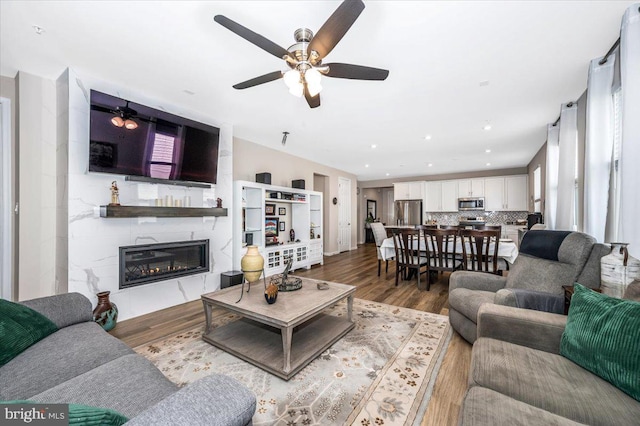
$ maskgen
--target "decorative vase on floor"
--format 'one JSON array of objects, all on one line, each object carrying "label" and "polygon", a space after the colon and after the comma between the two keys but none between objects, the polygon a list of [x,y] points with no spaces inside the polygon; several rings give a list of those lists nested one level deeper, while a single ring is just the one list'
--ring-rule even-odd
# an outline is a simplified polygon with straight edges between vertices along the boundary
[{"label": "decorative vase on floor", "polygon": [[627,249],[628,243],[610,243],[612,248],[611,253],[601,258],[601,287],[603,293],[613,297],[622,298],[629,284],[635,280],[640,278],[640,261],[630,256]]},{"label": "decorative vase on floor", "polygon": [[247,247],[246,254],[242,257],[241,262],[241,270],[243,271],[245,280],[250,283],[254,282],[259,280],[262,274],[264,265],[264,260],[259,251],[257,246],[251,245]]},{"label": "decorative vase on floor", "polygon": [[110,291],[105,291],[97,293],[98,301],[96,308],[93,311],[93,320],[98,324],[106,331],[112,330],[116,325],[118,314],[117,306],[109,300]]}]

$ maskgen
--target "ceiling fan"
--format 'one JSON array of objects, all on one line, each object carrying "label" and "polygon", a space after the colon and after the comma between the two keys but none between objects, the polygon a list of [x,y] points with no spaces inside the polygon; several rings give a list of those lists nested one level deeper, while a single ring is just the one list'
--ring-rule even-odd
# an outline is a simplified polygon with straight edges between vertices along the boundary
[{"label": "ceiling fan", "polygon": [[290,70],[286,71],[275,71],[234,85],[234,89],[244,89],[283,78],[291,93],[297,96],[304,95],[309,106],[313,108],[320,106],[320,98],[319,93],[322,88],[320,82],[322,74],[327,77],[364,80],[385,80],[389,74],[388,70],[344,63],[333,63],[323,64],[322,60],[329,54],[350,28],[365,7],[362,0],[345,0],[334,12],[314,36],[311,30],[302,27],[294,32],[295,44],[285,49],[264,37],[222,15],[214,16],[215,21],[236,34],[271,54],[284,60]]}]

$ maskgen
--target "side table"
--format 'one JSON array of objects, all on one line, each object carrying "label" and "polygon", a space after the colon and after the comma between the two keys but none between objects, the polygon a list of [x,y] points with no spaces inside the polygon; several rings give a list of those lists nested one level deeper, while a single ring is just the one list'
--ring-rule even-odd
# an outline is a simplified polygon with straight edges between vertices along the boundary
[{"label": "side table", "polygon": [[[568,315],[571,299],[574,293],[574,286],[572,285],[563,285],[562,287],[564,291],[564,315]],[[601,288],[596,288],[598,289],[591,289],[591,290],[596,292],[601,293]]]}]

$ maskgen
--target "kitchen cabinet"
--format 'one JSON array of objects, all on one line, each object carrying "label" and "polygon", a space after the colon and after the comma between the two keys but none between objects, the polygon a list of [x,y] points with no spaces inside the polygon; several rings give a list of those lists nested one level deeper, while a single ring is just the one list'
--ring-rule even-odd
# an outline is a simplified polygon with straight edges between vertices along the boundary
[{"label": "kitchen cabinet", "polygon": [[467,179],[457,180],[458,192],[458,198],[475,197],[484,197],[484,187],[485,179],[477,178],[479,179]]},{"label": "kitchen cabinet", "polygon": [[458,187],[456,181],[431,181],[426,183],[426,193],[425,212],[453,212],[458,210],[457,202],[458,196]]},{"label": "kitchen cabinet", "polygon": [[485,194],[485,210],[490,211],[527,211],[527,193],[528,195],[527,175],[516,175],[503,177],[485,178],[484,186]]},{"label": "kitchen cabinet", "polygon": [[394,200],[409,200],[413,199],[418,200],[422,200],[424,197],[424,186],[425,182],[418,181],[416,182],[404,182],[394,183]]},{"label": "kitchen cabinet", "polygon": [[432,182],[426,182],[426,200],[423,206],[426,212],[440,212],[442,208],[442,182],[438,181],[434,181]]},{"label": "kitchen cabinet", "polygon": [[456,181],[442,181],[442,192],[441,211],[446,212],[453,212],[458,211],[458,200],[459,196],[458,191],[458,186]]}]

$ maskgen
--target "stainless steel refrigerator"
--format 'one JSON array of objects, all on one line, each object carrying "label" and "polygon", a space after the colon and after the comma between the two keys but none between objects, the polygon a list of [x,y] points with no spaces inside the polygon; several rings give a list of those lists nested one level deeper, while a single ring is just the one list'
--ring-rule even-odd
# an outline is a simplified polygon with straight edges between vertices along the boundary
[{"label": "stainless steel refrigerator", "polygon": [[415,226],[423,223],[422,216],[422,200],[397,200],[395,203],[395,224],[398,226]]}]

